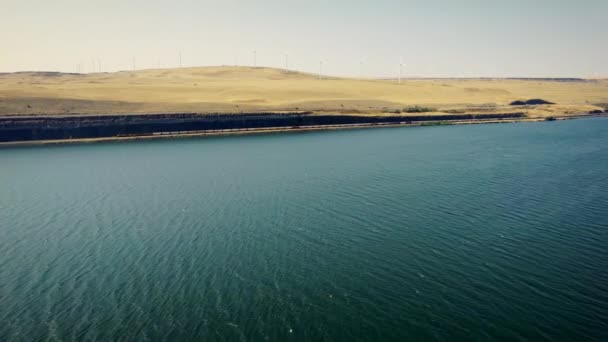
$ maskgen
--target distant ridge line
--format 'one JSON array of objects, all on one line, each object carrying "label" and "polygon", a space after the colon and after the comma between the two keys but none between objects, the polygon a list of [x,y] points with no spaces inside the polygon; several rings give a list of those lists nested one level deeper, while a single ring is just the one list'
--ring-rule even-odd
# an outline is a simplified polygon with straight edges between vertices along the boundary
[{"label": "distant ridge line", "polygon": [[[261,69],[275,70],[289,73],[313,76],[317,74],[304,71],[292,70],[288,70],[281,68],[268,67],[232,66],[225,66],[207,66],[176,68],[158,68],[142,69],[134,71],[130,70],[120,70],[109,72],[78,73],[72,72],[48,71],[27,71],[5,72],[0,72],[0,76],[28,74],[27,75],[47,77],[52,77],[66,75],[110,74],[126,72],[135,73],[156,70],[174,70],[214,68],[224,68]],[[402,80],[509,80],[532,81],[567,82],[581,82],[603,80],[608,79],[607,77],[591,78],[567,77],[448,77],[402,76]],[[324,75],[324,79],[331,79],[335,80],[344,79],[359,79],[359,77],[351,76],[338,76]],[[396,77],[367,77],[360,80],[396,80]]]},{"label": "distant ridge line", "polygon": [[[402,79],[407,80],[486,80],[490,81],[495,80],[509,80],[532,81],[539,81],[562,82],[586,82],[588,81],[599,80],[594,78],[574,78],[570,77],[566,78],[554,77],[402,77]],[[382,80],[394,80],[394,78],[379,78]]]}]

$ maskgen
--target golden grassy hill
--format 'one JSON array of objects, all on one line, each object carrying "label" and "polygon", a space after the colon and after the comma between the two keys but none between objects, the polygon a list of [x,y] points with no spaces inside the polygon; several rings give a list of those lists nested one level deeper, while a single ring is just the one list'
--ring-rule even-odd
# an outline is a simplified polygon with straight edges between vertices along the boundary
[{"label": "golden grassy hill", "polygon": [[215,112],[232,113],[256,111],[287,111],[302,110],[319,112],[368,113],[376,114],[387,110],[416,105],[434,108],[438,111],[499,112],[515,110],[507,104],[519,99],[541,98],[557,104],[550,106],[537,106],[514,109],[527,111],[531,115],[548,115],[586,112],[596,108],[595,104],[608,102],[608,80],[582,80],[578,81],[483,79],[434,79],[404,80],[400,86],[395,80],[361,80],[333,77],[320,80],[315,75],[270,68],[234,67],[200,67],[196,68],[161,69],[107,73],[77,74],[30,72],[0,74],[0,114],[60,114],[83,113],[91,114],[122,113],[159,113],[186,112],[209,113]]}]

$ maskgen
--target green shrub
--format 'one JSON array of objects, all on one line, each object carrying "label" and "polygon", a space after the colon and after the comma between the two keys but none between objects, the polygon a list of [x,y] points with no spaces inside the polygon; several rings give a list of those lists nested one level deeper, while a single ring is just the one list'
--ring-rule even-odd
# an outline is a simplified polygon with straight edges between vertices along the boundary
[{"label": "green shrub", "polygon": [[403,112],[410,113],[417,113],[434,112],[435,110],[434,108],[418,106],[411,106],[403,109]]}]

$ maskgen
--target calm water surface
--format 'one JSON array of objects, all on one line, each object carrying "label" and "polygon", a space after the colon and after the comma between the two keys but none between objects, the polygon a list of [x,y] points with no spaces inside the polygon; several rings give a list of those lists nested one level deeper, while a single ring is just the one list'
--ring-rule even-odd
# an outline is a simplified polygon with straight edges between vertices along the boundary
[{"label": "calm water surface", "polygon": [[431,340],[608,340],[608,118],[557,122],[383,129],[25,148],[0,149],[0,341],[68,340],[330,341]]}]

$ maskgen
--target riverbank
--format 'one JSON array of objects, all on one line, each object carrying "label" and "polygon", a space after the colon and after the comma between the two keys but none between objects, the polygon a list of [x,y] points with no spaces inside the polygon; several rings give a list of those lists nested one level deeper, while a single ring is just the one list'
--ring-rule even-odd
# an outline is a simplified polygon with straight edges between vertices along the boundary
[{"label": "riverbank", "polygon": [[191,68],[142,70],[129,72],[78,74],[51,72],[24,72],[0,74],[0,143],[78,142],[211,135],[266,133],[272,132],[343,129],[383,126],[424,125],[549,120],[557,118],[578,117],[586,113],[601,113],[608,110],[608,80],[586,79],[405,79],[400,83],[390,79],[358,79],[317,76],[290,70],[242,67],[199,67]]},{"label": "riverbank", "polygon": [[[389,127],[451,125],[504,123],[547,121],[547,118],[532,118],[516,113],[498,116],[493,114],[480,115],[420,116],[389,116],[379,117],[357,116],[325,116],[301,114],[260,114],[247,114],[245,118],[232,115],[216,115],[211,117],[197,118],[192,114],[185,114],[165,116],[160,114],[139,116],[130,116],[127,121],[137,123],[130,125],[120,121],[126,118],[104,116],[104,121],[122,125],[123,133],[131,126],[140,131],[143,127],[151,127],[159,129],[145,133],[122,134],[106,136],[86,136],[50,139],[35,139],[35,135],[43,137],[46,129],[47,133],[76,132],[80,129],[84,132],[112,132],[112,126],[98,126],[81,127],[83,120],[99,124],[99,116],[69,117],[53,118],[52,123],[40,118],[19,118],[22,123],[32,119],[38,125],[29,124],[32,135],[23,137],[30,139],[0,141],[0,146],[18,146],[102,142],[196,137],[213,136],[262,134],[372,128]],[[209,127],[232,127],[228,128],[171,131],[165,128],[186,127],[198,125]],[[550,120],[565,120],[589,117],[606,117],[606,115],[583,114],[554,118]],[[6,139],[6,122],[0,116],[0,139]],[[305,122],[326,122],[326,124],[301,124]],[[286,125],[272,126],[279,119]],[[63,128],[57,127],[57,121],[62,122]],[[167,121],[165,126],[159,125],[159,121]],[[350,122],[330,124],[337,121]],[[24,128],[18,131],[23,134]],[[358,123],[352,121],[363,121]]]}]

